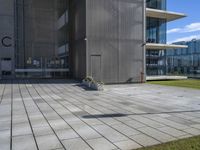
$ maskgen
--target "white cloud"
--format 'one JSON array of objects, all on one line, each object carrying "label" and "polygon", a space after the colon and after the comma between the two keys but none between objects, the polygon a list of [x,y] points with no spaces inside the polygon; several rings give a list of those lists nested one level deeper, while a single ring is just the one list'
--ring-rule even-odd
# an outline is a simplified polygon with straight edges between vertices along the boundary
[{"label": "white cloud", "polygon": [[168,34],[172,33],[176,33],[180,31],[182,29],[180,28],[173,28],[175,29],[171,29],[167,31]]},{"label": "white cloud", "polygon": [[188,25],[184,26],[186,27],[181,28],[177,28],[171,29],[167,31],[168,34],[173,33],[186,33],[200,31],[200,22],[195,22],[197,23],[192,23]]},{"label": "white cloud", "polygon": [[200,39],[200,34],[198,35],[193,35],[185,37],[179,38],[173,41],[168,42],[168,44],[169,44],[182,41],[191,41],[193,39]]},{"label": "white cloud", "polygon": [[185,26],[184,32],[189,32],[200,31],[200,23],[192,23],[192,24]]}]

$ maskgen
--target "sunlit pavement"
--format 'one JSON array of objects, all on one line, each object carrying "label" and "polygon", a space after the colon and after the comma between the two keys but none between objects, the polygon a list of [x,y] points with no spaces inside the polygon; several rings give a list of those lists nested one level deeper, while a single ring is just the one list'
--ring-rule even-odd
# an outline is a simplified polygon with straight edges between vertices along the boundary
[{"label": "sunlit pavement", "polygon": [[99,150],[115,150],[120,149],[125,150],[138,148],[157,144],[193,136],[200,135],[200,91],[190,89],[144,84],[112,85],[105,86],[105,90],[99,92],[86,89],[76,82],[65,80],[15,80],[13,81],[1,81],[0,86],[0,149],[3,150],[15,149],[20,150],[30,150],[34,149],[47,150],[57,150],[61,149],[74,150],[88,150],[92,149]]}]

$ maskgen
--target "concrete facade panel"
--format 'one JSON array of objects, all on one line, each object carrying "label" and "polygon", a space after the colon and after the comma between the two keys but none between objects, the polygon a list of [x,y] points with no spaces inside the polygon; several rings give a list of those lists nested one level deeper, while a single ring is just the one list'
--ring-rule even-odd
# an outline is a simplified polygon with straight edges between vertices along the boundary
[{"label": "concrete facade panel", "polygon": [[86,19],[85,21],[86,15],[86,9],[85,4],[86,6],[86,1],[84,0],[74,0],[70,1],[70,9],[69,16],[70,14],[69,20],[70,24],[70,42],[71,66],[72,76],[75,78],[82,79],[86,77],[86,53]]},{"label": "concrete facade panel", "polygon": [[87,25],[86,29],[87,31],[86,35],[87,39],[87,57],[90,59],[87,59],[87,74],[91,76],[91,66],[92,66],[90,58],[93,55],[101,55],[101,80],[107,83],[141,82],[141,74],[145,72],[144,69],[144,47],[142,46],[144,42],[144,5],[144,1],[138,0],[134,1],[130,0],[100,0],[87,0],[86,10],[86,14]]},{"label": "concrete facade panel", "polygon": [[13,5],[14,7],[13,3],[14,5],[14,1],[12,0],[0,0],[0,9],[1,7],[0,11],[1,17],[2,15],[7,16],[13,16],[14,12]]}]

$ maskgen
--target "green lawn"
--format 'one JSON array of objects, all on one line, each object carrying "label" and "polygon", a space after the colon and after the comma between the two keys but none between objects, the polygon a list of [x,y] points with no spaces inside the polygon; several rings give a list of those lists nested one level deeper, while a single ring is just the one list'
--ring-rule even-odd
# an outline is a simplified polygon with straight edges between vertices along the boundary
[{"label": "green lawn", "polygon": [[189,88],[200,89],[200,80],[197,80],[190,79],[186,80],[178,80],[162,81],[150,81],[146,83],[155,84],[162,85],[171,86],[184,87]]},{"label": "green lawn", "polygon": [[137,149],[140,150],[200,150],[200,136],[196,137],[194,137],[190,138],[177,141],[170,142],[168,143],[155,146],[145,148]]}]

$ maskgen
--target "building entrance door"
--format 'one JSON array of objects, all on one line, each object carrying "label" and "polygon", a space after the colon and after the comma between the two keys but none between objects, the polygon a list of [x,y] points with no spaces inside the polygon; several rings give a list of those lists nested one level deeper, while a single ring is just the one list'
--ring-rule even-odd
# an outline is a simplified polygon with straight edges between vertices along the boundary
[{"label": "building entrance door", "polygon": [[10,78],[12,74],[12,62],[11,58],[2,58],[0,63],[1,67],[0,65],[1,70],[0,68],[1,73],[0,74],[1,74],[1,78],[3,79]]}]

